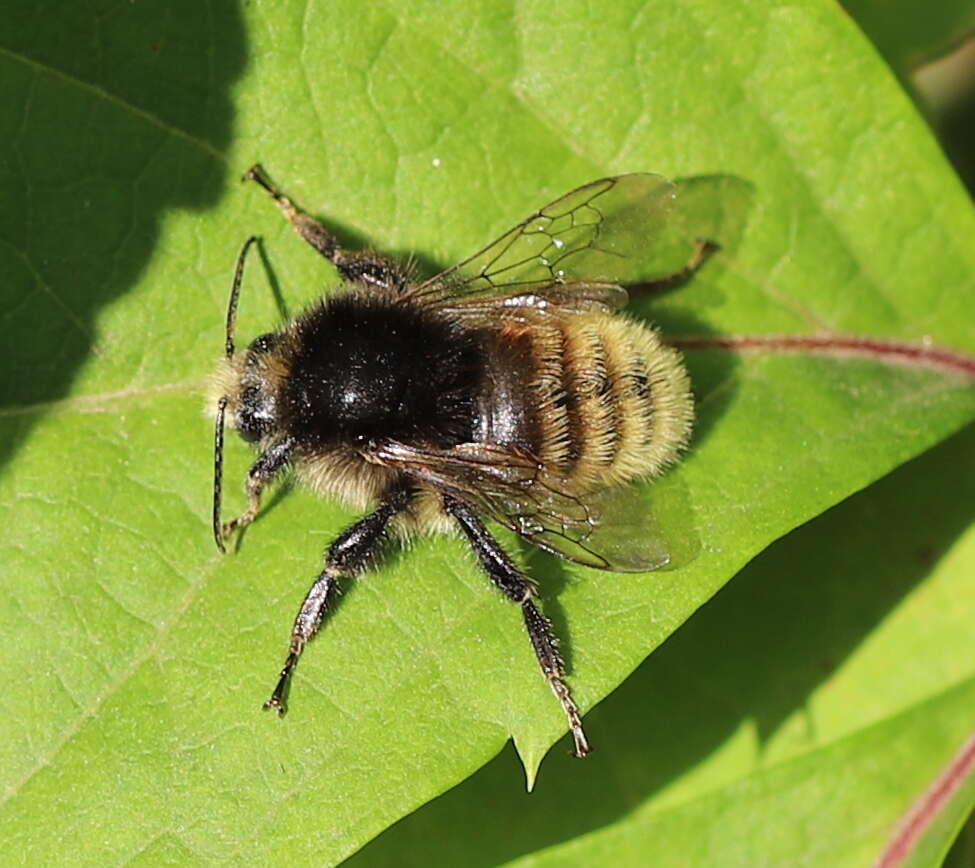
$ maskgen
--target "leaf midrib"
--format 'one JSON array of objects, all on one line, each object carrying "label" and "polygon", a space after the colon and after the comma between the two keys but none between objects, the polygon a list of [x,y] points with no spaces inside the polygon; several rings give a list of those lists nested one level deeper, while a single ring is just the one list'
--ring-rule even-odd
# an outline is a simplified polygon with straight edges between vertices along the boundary
[{"label": "leaf midrib", "polygon": [[38,74],[45,74],[120,108],[145,121],[154,127],[168,134],[187,142],[205,154],[225,164],[229,162],[227,155],[205,140],[167,122],[158,116],[128,101],[92,82],[81,79],[55,67],[45,64],[0,45],[0,55],[8,58],[23,65]]}]

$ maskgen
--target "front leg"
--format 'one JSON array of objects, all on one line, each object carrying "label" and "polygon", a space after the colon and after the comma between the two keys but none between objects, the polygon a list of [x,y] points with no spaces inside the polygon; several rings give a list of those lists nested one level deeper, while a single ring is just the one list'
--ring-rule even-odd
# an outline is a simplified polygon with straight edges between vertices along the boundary
[{"label": "front leg", "polygon": [[344,280],[361,284],[367,287],[387,291],[401,291],[406,287],[407,279],[403,269],[390,259],[374,251],[349,252],[342,249],[334,235],[321,223],[301,210],[295,203],[277,189],[269,179],[259,164],[255,164],[244,174],[244,180],[253,180],[270,195],[298,234],[304,240],[338,269]]},{"label": "front leg", "polygon": [[558,649],[558,641],[549,621],[533,602],[533,587],[528,578],[521,572],[471,509],[463,502],[445,495],[443,499],[445,509],[457,522],[467,537],[483,568],[494,584],[511,600],[521,606],[524,623],[537,659],[544,675],[565,713],[573,736],[575,757],[585,757],[591,750],[583,729],[579,710],[564,679],[565,673],[564,663]]},{"label": "front leg", "polygon": [[337,580],[343,576],[353,576],[365,570],[375,558],[385,537],[389,521],[398,513],[406,509],[412,496],[412,489],[404,482],[393,487],[375,511],[361,519],[341,534],[331,545],[325,558],[325,566],[309,590],[294,622],[288,656],[271,697],[264,705],[265,709],[274,708],[281,715],[285,714],[287,696],[292,676],[305,645],[316,635],[337,591]]},{"label": "front leg", "polygon": [[289,461],[294,449],[294,442],[290,437],[273,444],[261,454],[248,473],[247,482],[248,507],[239,517],[222,525],[218,543],[222,550],[222,541],[235,531],[251,523],[257,515],[260,505],[261,494],[264,486],[273,480]]}]

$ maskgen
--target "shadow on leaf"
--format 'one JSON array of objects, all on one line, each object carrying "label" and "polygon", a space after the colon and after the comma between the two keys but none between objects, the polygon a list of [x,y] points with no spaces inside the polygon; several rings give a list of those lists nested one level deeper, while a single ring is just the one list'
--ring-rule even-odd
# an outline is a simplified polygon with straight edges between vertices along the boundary
[{"label": "shadow on leaf", "polygon": [[6,168],[0,175],[0,197],[5,202],[0,266],[6,275],[0,293],[5,335],[0,388],[0,412],[9,417],[0,463],[10,458],[45,405],[67,396],[78,368],[98,349],[96,322],[100,311],[134,285],[153,256],[162,216],[169,208],[205,209],[215,204],[225,185],[224,153],[232,137],[231,87],[245,67],[246,51],[241,11],[237,4],[202,5],[183,0],[172,4],[116,4],[96,14],[89,6],[59,6],[53,24],[51,10],[33,3],[7,4],[1,47],[9,128],[19,133],[5,137]]}]

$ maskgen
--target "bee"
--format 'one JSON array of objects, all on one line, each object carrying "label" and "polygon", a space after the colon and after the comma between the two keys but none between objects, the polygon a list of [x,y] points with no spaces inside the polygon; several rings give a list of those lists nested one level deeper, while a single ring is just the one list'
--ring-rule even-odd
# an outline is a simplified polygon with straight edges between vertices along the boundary
[{"label": "bee", "polygon": [[[658,175],[634,174],[594,180],[536,212],[466,261],[422,282],[411,279],[410,269],[374,251],[343,251],[334,235],[277,189],[258,165],[244,175],[266,191],[301,238],[336,267],[343,283],[303,313],[236,353],[234,341],[236,314],[246,253],[256,239],[249,238],[238,256],[227,313],[225,354],[214,377],[215,413],[213,531],[217,548],[257,516],[263,489],[289,468],[315,492],[368,512],[334,539],[294,621],[286,661],[266,707],[284,715],[292,677],[306,644],[316,635],[334,602],[339,580],[360,574],[375,562],[388,536],[448,531],[465,538],[490,581],[521,610],[531,647],[568,721],[579,758],[591,751],[551,623],[539,608],[534,583],[498,542],[484,520],[496,521],[538,547],[576,563],[612,571],[643,571],[662,567],[669,558],[666,542],[656,538],[631,482],[661,474],[687,444],[692,424],[693,398],[682,359],[652,328],[619,312],[629,298],[624,286],[640,279],[640,262],[673,205],[678,188]],[[247,509],[228,524],[220,520],[225,421],[259,451],[246,479]],[[710,248],[699,241],[696,252],[681,273],[691,274]]]}]

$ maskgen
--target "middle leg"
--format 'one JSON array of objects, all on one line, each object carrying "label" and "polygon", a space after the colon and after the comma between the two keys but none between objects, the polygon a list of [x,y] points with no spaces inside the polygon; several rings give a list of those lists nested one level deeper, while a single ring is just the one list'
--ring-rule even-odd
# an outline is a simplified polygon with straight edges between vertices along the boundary
[{"label": "middle leg", "polygon": [[444,495],[444,507],[457,522],[467,537],[483,568],[491,580],[510,600],[521,605],[526,630],[543,673],[567,717],[574,741],[574,752],[577,757],[585,757],[591,749],[583,729],[579,710],[564,679],[565,666],[558,649],[558,641],[548,620],[533,602],[533,587],[528,578],[521,572],[480,520],[468,506],[460,501]]}]

